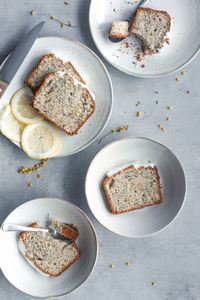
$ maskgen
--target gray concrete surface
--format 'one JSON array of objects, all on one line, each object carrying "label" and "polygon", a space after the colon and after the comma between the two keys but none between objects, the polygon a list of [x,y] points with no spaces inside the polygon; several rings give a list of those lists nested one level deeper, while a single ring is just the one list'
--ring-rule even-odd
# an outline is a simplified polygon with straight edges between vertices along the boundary
[{"label": "gray concrete surface", "polygon": [[[86,300],[119,299],[128,300],[132,299],[141,300],[200,300],[200,219],[199,215],[200,207],[199,193],[200,183],[199,179],[200,159],[200,137],[199,133],[200,109],[199,93],[200,89],[200,55],[190,65],[185,68],[185,76],[180,75],[180,72],[160,79],[140,79],[129,76],[115,69],[103,60],[110,74],[114,89],[114,104],[112,116],[102,135],[121,125],[131,124],[130,130],[120,135],[111,135],[103,140],[100,146],[97,140],[82,152],[70,157],[50,160],[49,164],[42,170],[43,178],[39,181],[35,175],[29,175],[34,186],[30,189],[26,184],[31,180],[17,174],[18,168],[25,165],[30,167],[34,162],[4,137],[0,135],[0,223],[17,206],[29,200],[40,197],[55,197],[70,200],[86,212],[91,219],[96,229],[99,239],[99,256],[95,270],[89,279],[81,288],[70,295],[63,298],[73,300],[82,299]],[[187,177],[187,194],[186,201],[183,211],[177,219],[168,229],[153,237],[142,239],[134,239],[122,238],[104,229],[93,217],[86,203],[84,192],[84,182],[87,169],[92,159],[101,148],[108,143],[124,136],[132,135],[149,137],[167,145],[180,159],[185,169]],[[69,7],[64,7],[63,1],[59,0],[6,0],[0,0],[0,18],[1,22],[0,31],[0,56],[1,60],[17,43],[25,32],[35,24],[43,19],[48,21],[40,35],[54,35],[70,37],[87,45],[101,57],[94,45],[89,31],[88,20],[89,0],[71,0]],[[33,299],[15,289],[0,272],[0,300],[18,300]],[[72,23],[78,26],[76,29],[62,28],[56,23],[49,20],[48,13],[67,21],[69,18]],[[143,116],[140,120],[136,118],[137,107],[135,105],[137,101],[142,101]],[[171,123],[164,120],[168,116],[167,105],[173,106]],[[164,133],[156,126],[161,123],[167,128]],[[125,266],[126,261],[133,262],[130,267]],[[33,16],[29,15],[32,9],[37,13]],[[115,264],[114,270],[109,268],[109,264]],[[156,281],[157,285],[152,287],[152,281]],[[190,95],[186,94],[187,89],[191,91]],[[176,77],[180,77],[180,81],[176,82]],[[158,95],[154,94],[156,90],[160,91]],[[159,105],[155,104],[155,100],[159,100]]]}]

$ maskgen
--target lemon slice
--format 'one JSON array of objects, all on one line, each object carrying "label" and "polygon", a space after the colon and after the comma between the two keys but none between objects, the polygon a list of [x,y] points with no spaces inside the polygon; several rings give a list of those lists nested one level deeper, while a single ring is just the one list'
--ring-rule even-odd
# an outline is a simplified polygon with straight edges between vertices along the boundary
[{"label": "lemon slice", "polygon": [[49,157],[56,153],[58,151],[60,144],[60,137],[58,131],[55,126],[51,124],[47,121],[42,121],[40,122],[35,124],[27,125],[23,131],[22,133],[21,140],[21,144],[22,148],[24,151],[29,157],[37,159],[41,159]]},{"label": "lemon slice", "polygon": [[31,105],[32,99],[34,95],[31,89],[27,87],[25,87],[16,91],[11,100],[11,109],[14,116],[17,120],[25,124],[31,124],[36,123],[42,120],[43,118]]},{"label": "lemon slice", "polygon": [[0,126],[2,134],[4,135],[11,140],[14,141],[20,142],[20,139],[22,131],[23,130],[25,125],[19,122],[14,118],[12,114],[10,105],[6,105],[5,109],[1,115],[0,120]]}]

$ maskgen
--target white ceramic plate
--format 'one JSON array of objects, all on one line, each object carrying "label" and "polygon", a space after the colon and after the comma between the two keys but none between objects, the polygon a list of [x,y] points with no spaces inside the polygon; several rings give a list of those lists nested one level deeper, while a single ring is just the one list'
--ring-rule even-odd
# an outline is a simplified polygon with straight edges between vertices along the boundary
[{"label": "white ceramic plate", "polygon": [[[4,105],[9,103],[12,96],[16,90],[24,86],[25,86],[24,82],[30,73],[37,64],[40,58],[44,55],[49,53],[53,53],[64,61],[71,61],[86,82],[90,90],[94,93],[96,108],[94,113],[79,131],[78,135],[70,136],[60,130],[59,130],[61,138],[61,147],[54,157],[67,156],[75,153],[85,148],[97,138],[106,125],[111,113],[112,107],[112,84],[108,73],[104,65],[94,52],[93,52],[88,48],[80,43],[69,39],[58,37],[43,37],[36,40],[32,48],[27,56],[0,102],[0,110]],[[20,147],[19,143],[14,143]]]},{"label": "white ceramic plate", "polygon": [[[85,187],[86,195],[89,207],[99,222],[108,229],[117,234],[128,237],[145,237],[158,232],[167,227],[176,217],[182,208],[185,196],[186,188],[186,182],[183,169],[179,161],[173,153],[165,146],[150,139],[139,137],[130,137],[112,143],[103,148],[96,156],[91,163],[87,173]],[[161,181],[162,189],[163,202],[160,204],[126,213],[115,215],[110,212],[102,185],[104,179],[108,171],[127,165],[131,164],[135,161],[150,161],[157,166]]]},{"label": "white ceramic plate", "polygon": [[16,288],[29,295],[43,298],[61,296],[69,293],[81,286],[91,274],[96,262],[98,249],[97,242],[97,237],[93,225],[85,214],[77,207],[71,203],[66,201],[52,198],[41,198],[27,202],[17,208],[6,218],[5,222],[23,225],[28,225],[36,221],[45,222],[49,213],[59,221],[63,222],[76,224],[79,231],[79,236],[76,243],[81,251],[81,256],[72,266],[57,277],[46,277],[38,273],[25,259],[19,251],[17,243],[19,237],[19,233],[13,232],[4,232],[0,229],[0,266],[2,271],[5,276]]},{"label": "white ceramic plate", "polygon": [[[200,47],[200,0],[169,0],[165,1],[157,0],[150,0],[143,6],[155,9],[167,11],[170,15],[172,19],[172,24],[171,31],[169,34],[170,45],[166,45],[160,52],[161,53],[150,56],[148,56],[146,60],[136,64],[133,64],[136,48],[138,47],[138,43],[132,34],[127,40],[129,44],[132,43],[134,44],[128,48],[126,48],[125,42],[116,44],[109,41],[108,37],[108,33],[112,25],[113,21],[127,20],[132,14],[136,5],[134,0],[129,1],[121,0],[110,1],[106,0],[91,0],[89,20],[91,33],[97,47],[104,57],[114,66],[124,72],[139,77],[144,77],[148,78],[153,77],[157,77],[169,74],[178,70],[191,61],[199,51]],[[145,63],[145,68],[140,67]]]}]

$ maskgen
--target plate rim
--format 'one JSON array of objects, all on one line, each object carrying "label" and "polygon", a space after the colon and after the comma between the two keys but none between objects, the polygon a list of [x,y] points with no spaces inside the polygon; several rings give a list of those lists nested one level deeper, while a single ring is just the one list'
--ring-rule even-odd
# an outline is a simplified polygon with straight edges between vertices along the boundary
[{"label": "plate rim", "polygon": [[17,287],[16,286],[15,284],[11,283],[11,282],[5,275],[0,265],[0,269],[2,273],[8,282],[18,290],[24,294],[35,298],[44,299],[56,299],[60,297],[63,297],[72,293],[80,288],[89,278],[93,272],[95,268],[97,261],[99,252],[98,237],[94,226],[88,216],[77,206],[73,203],[69,201],[54,197],[42,197],[40,198],[36,198],[25,202],[21,204],[11,211],[7,216],[2,223],[0,227],[0,229],[2,225],[7,219],[10,215],[11,214],[19,208],[20,208],[28,203],[35,201],[47,199],[49,199],[57,201],[66,203],[66,202],[72,206],[76,209],[85,217],[89,224],[93,232],[95,239],[95,259],[92,267],[87,277],[81,283],[81,284],[72,290],[66,293],[54,296],[47,296],[43,297],[39,296],[35,296],[25,292]]},{"label": "plate rim", "polygon": [[[67,157],[80,152],[85,149],[98,139],[98,138],[103,131],[107,125],[112,113],[113,107],[114,98],[113,95],[113,87],[111,78],[109,73],[105,65],[100,58],[95,52],[85,45],[78,41],[76,41],[70,38],[67,38],[63,36],[53,36],[47,35],[49,36],[45,36],[37,37],[37,39],[35,41],[38,39],[49,38],[54,38],[63,39],[73,43],[83,48],[96,58],[99,63],[101,66],[105,74],[109,84],[110,96],[111,94],[110,101],[110,106],[108,115],[107,119],[99,133],[88,143],[77,150],[66,155],[62,154],[49,157],[52,158]],[[12,50],[4,59],[0,66],[0,70],[4,64],[12,52]],[[9,140],[19,148],[23,150],[19,145],[19,143],[11,140]]]},{"label": "plate rim", "polygon": [[199,42],[199,46],[198,48],[188,60],[175,69],[174,69],[171,71],[163,74],[145,75],[147,74],[142,75],[132,72],[129,71],[121,67],[114,63],[101,51],[94,33],[92,28],[92,26],[93,28],[91,19],[92,17],[92,6],[96,0],[91,0],[89,8],[89,26],[91,35],[93,39],[95,45],[98,50],[106,61],[108,62],[117,69],[124,73],[135,77],[147,79],[154,78],[159,78],[167,76],[172,74],[180,70],[186,66],[199,54],[200,50],[200,40]]},{"label": "plate rim", "polygon": [[[114,234],[127,238],[134,238],[138,239],[141,238],[145,238],[153,236],[161,232],[169,227],[177,218],[181,212],[186,201],[187,189],[187,178],[182,164],[180,160],[175,153],[164,144],[150,138],[145,137],[141,136],[129,136],[114,141],[109,143],[102,148],[93,158],[88,168],[85,179],[85,194],[88,206],[93,215],[98,222],[106,229]],[[159,230],[152,233],[138,236],[128,235],[118,233],[112,230],[103,224],[96,216],[91,209],[87,195],[88,185],[87,180],[88,182],[89,173],[92,165],[95,160],[99,158],[97,157],[104,152],[108,148],[114,144],[123,141],[130,140],[133,139],[140,139],[152,142],[158,145],[163,147],[169,151],[174,155],[180,165],[183,174],[184,182],[184,195],[183,200],[181,206],[179,210],[173,219],[166,225]]]}]

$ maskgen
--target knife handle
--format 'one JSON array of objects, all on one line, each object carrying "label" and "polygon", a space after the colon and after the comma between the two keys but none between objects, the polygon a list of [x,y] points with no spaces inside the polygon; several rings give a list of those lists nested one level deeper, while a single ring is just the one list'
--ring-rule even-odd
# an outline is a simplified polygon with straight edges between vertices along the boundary
[{"label": "knife handle", "polygon": [[8,86],[8,84],[0,80],[0,99],[2,97],[6,90]]}]

